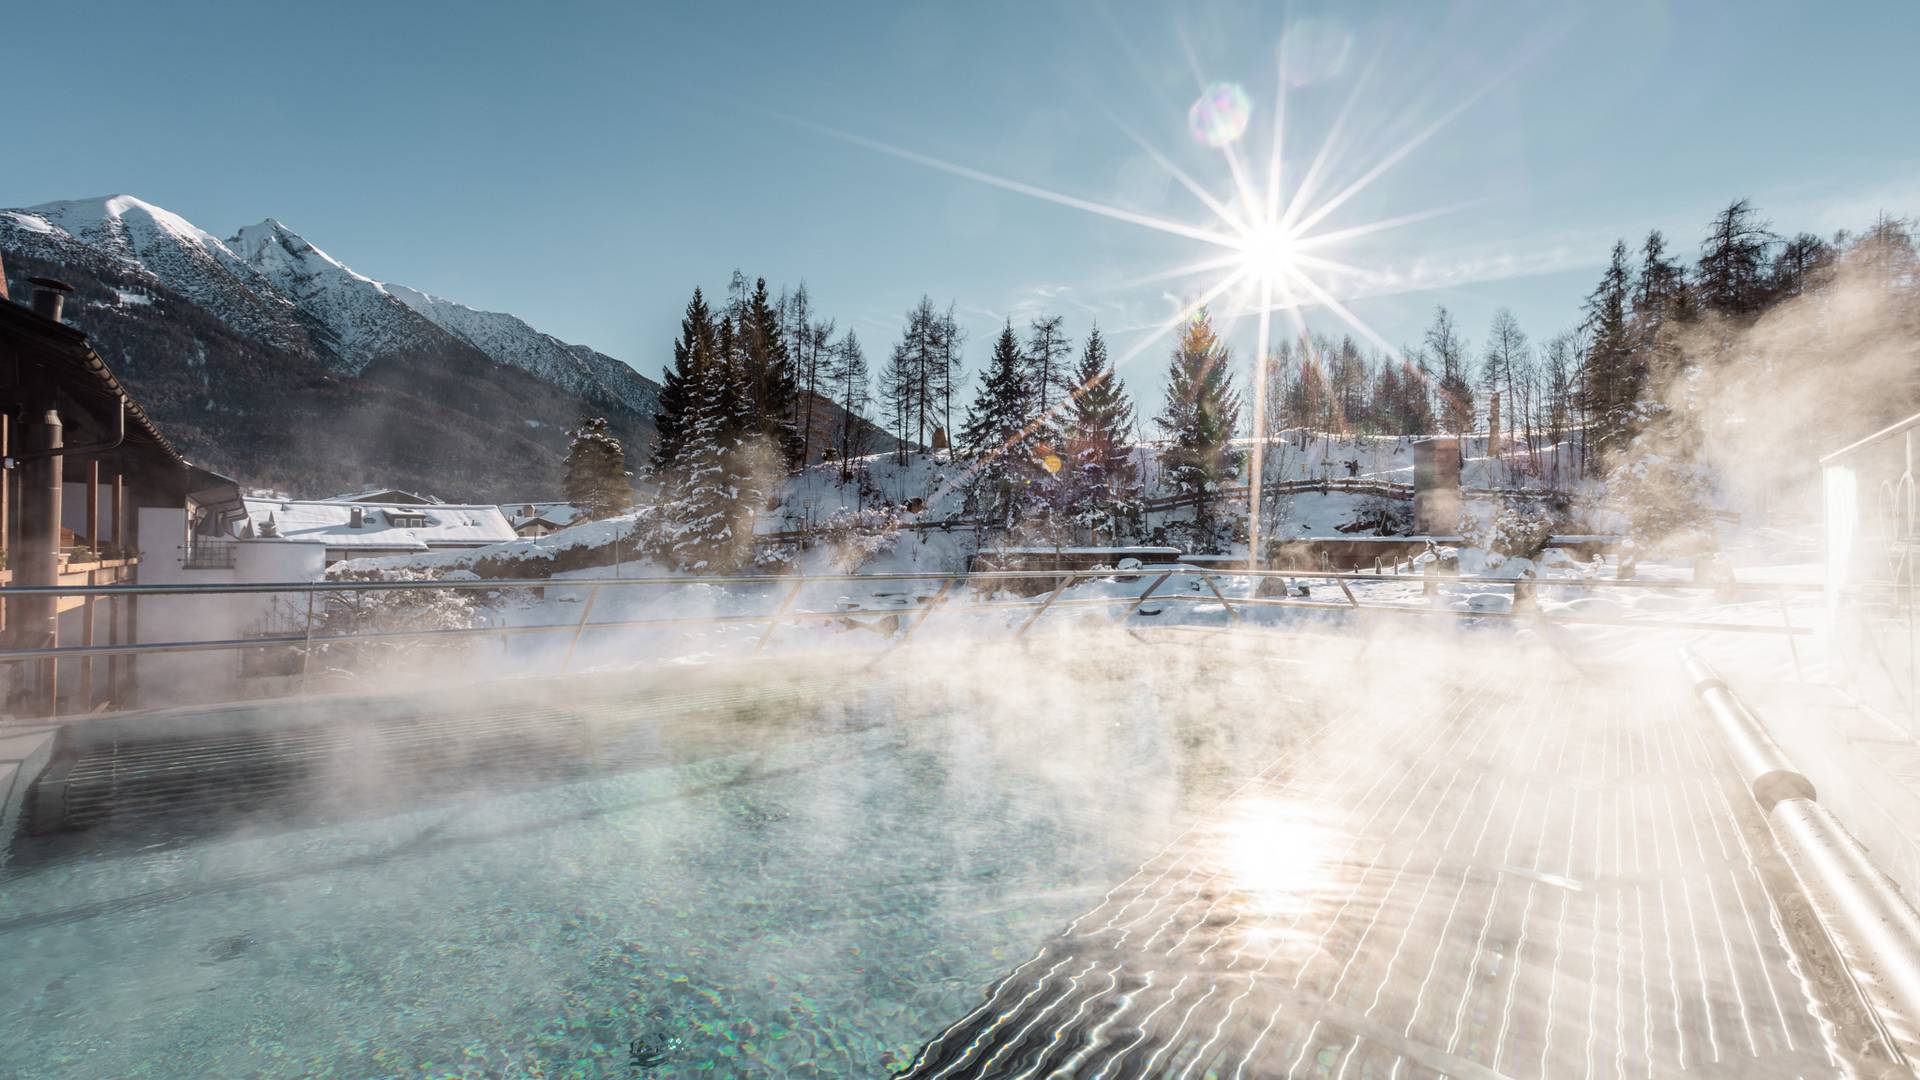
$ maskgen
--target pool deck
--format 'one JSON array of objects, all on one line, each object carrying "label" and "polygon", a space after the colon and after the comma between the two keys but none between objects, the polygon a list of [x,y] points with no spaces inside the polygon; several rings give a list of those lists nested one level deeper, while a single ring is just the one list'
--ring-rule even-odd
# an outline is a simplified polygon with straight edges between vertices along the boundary
[{"label": "pool deck", "polygon": [[1333,716],[1311,743],[1271,766],[991,988],[980,1006],[929,1042],[905,1075],[916,1077],[1033,1076],[1667,1076],[1905,1074],[1823,944],[1751,800],[1728,777],[1722,750],[1682,690],[1667,686],[1600,687],[1580,680],[1487,673],[1425,694],[1397,726]]}]

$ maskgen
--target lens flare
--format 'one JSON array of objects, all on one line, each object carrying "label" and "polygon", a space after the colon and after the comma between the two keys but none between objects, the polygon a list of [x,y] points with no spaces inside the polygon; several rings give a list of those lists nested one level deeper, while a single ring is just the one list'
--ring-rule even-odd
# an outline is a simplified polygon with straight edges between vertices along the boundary
[{"label": "lens flare", "polygon": [[1222,148],[1239,140],[1246,131],[1251,114],[1251,99],[1239,85],[1228,82],[1216,82],[1208,85],[1189,109],[1188,117],[1189,129],[1195,139],[1212,148]]}]

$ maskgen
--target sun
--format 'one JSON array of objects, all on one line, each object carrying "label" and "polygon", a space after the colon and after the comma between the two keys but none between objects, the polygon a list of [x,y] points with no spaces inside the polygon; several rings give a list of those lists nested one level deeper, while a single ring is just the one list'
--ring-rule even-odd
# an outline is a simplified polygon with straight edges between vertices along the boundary
[{"label": "sun", "polygon": [[1299,268],[1292,231],[1278,222],[1249,230],[1240,240],[1241,267],[1252,284],[1265,287],[1277,287],[1297,273]]}]

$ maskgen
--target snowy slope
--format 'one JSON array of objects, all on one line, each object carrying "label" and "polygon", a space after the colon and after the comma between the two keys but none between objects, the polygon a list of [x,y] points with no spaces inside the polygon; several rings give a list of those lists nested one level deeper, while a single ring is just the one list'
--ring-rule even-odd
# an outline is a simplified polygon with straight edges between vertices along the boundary
[{"label": "snowy slope", "polygon": [[297,305],[218,239],[180,216],[127,194],[57,202],[18,210],[0,211],[0,247],[34,253],[53,261],[98,270],[104,261],[140,271],[188,298],[243,335],[278,349],[307,349],[316,346],[309,323]]},{"label": "snowy slope", "polygon": [[474,346],[497,362],[520,368],[578,394],[622,403],[642,415],[651,415],[657,407],[659,387],[626,364],[582,345],[571,345],[537,330],[512,314],[482,311],[402,285],[384,286],[398,300],[439,327]]}]

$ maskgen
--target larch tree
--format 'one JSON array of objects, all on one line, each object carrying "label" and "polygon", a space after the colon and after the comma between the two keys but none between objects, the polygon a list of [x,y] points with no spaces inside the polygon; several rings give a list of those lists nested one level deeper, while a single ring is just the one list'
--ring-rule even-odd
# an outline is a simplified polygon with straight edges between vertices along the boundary
[{"label": "larch tree", "polygon": [[844,484],[852,479],[853,460],[865,454],[864,439],[867,429],[864,419],[867,406],[870,400],[870,376],[867,362],[854,330],[850,327],[843,338],[832,350],[828,377],[833,398],[841,413],[836,433],[836,455],[840,463],[841,480]]},{"label": "larch tree", "polygon": [[1030,319],[1027,346],[1028,379],[1035,402],[1037,417],[1047,435],[1056,438],[1060,425],[1055,414],[1072,391],[1069,364],[1073,345],[1063,330],[1063,317],[1056,315],[1044,315]]},{"label": "larch tree", "polygon": [[1448,430],[1462,437],[1472,430],[1475,417],[1475,403],[1474,392],[1467,371],[1467,343],[1459,334],[1451,313],[1442,305],[1436,309],[1435,317],[1425,334],[1425,346],[1433,364],[1438,368],[1436,389],[1440,402],[1440,423]]},{"label": "larch tree", "polygon": [[1728,317],[1741,318],[1755,314],[1767,299],[1766,278],[1769,251],[1778,240],[1746,197],[1731,202],[1710,221],[1695,270],[1695,281],[1702,305],[1708,310]]}]

